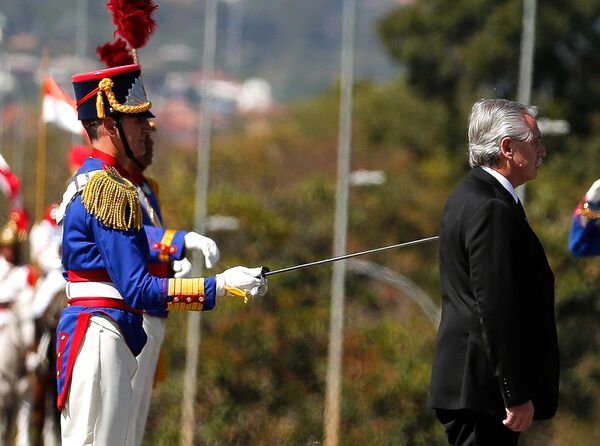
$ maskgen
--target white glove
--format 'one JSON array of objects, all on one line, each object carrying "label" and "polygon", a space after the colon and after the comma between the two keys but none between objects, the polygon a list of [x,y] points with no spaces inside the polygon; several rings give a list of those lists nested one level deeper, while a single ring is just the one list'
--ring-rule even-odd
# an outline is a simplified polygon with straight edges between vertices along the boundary
[{"label": "white glove", "polygon": [[266,293],[268,286],[266,278],[261,273],[262,267],[250,268],[240,266],[236,266],[216,275],[216,294],[219,296],[227,295],[244,298],[245,301],[248,296],[261,296]]},{"label": "white glove", "polygon": [[39,354],[36,352],[30,351],[26,353],[25,364],[25,368],[28,373],[33,373],[39,371],[48,366],[48,362],[46,357]]},{"label": "white glove", "polygon": [[220,255],[219,250],[215,242],[211,239],[201,235],[193,231],[189,231],[184,237],[184,243],[186,250],[197,250],[201,251],[205,259],[206,268],[209,269],[219,260]]},{"label": "white glove", "polygon": [[586,200],[591,203],[593,204],[600,205],[600,179],[597,179],[592,185],[586,194]]},{"label": "white glove", "polygon": [[173,265],[172,265],[174,273],[174,278],[187,278],[191,277],[192,263],[185,257],[181,260],[177,260],[173,261]]}]

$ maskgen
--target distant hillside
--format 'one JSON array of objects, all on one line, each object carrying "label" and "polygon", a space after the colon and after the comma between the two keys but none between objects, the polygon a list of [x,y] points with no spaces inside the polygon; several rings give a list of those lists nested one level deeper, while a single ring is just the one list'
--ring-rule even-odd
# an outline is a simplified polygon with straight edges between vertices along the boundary
[{"label": "distant hillside", "polygon": [[[340,61],[342,0],[224,0],[219,3],[219,22],[217,42],[217,70],[238,78],[262,77],[272,85],[275,99],[282,101],[314,95],[331,86],[338,78]],[[52,61],[76,52],[75,40],[86,38],[85,34],[77,34],[76,19],[81,7],[87,9],[87,53],[90,67],[94,69],[95,47],[111,39],[114,28],[105,7],[105,1],[80,0],[54,0],[50,2],[35,0],[3,0],[0,10],[6,17],[3,33],[2,51],[39,55],[42,48],[46,44]],[[148,46],[141,53],[143,62],[164,71],[201,68],[205,1],[187,0],[158,0],[159,9],[157,16],[159,27]],[[374,28],[376,19],[401,3],[397,0],[364,0],[358,2],[357,21],[356,77],[381,81],[393,78],[398,72],[383,53]],[[65,70],[72,69],[63,63]]]}]

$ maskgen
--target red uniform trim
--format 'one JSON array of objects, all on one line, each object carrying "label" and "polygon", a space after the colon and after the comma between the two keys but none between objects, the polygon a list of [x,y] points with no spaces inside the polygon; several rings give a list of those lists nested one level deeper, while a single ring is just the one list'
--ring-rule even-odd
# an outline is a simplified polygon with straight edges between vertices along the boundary
[{"label": "red uniform trim", "polygon": [[168,263],[149,263],[148,266],[148,270],[151,275],[156,277],[165,278],[169,278],[170,276],[170,268]]},{"label": "red uniform trim", "polygon": [[118,171],[120,175],[127,179],[130,179],[130,173],[119,163],[117,159],[110,155],[97,149],[93,148],[92,149],[91,157],[102,161],[109,166],[114,167]]},{"label": "red uniform trim", "polygon": [[125,73],[137,71],[141,71],[141,66],[138,64],[131,64],[122,66],[103,69],[85,73],[73,75],[71,79],[73,83],[74,82],[83,82],[93,80],[100,80],[107,77],[111,77],[119,75]]},{"label": "red uniform trim", "polygon": [[27,281],[28,285],[29,285],[33,287],[36,283],[38,279],[38,276],[34,268],[30,266],[28,266],[28,270]]},{"label": "red uniform trim", "polygon": [[90,269],[92,270],[78,271],[69,270],[67,273],[67,280],[71,282],[113,282],[108,273],[105,269]]},{"label": "red uniform trim", "polygon": [[96,88],[92,90],[78,101],[77,100],[76,107],[79,111],[80,106],[93,97],[96,96],[99,90],[99,89],[97,86]]},{"label": "red uniform trim", "polygon": [[[71,342],[69,358],[67,364],[65,382],[61,393],[57,399],[57,407],[60,412],[63,409],[67,399],[69,391],[73,368],[88,327],[91,313],[80,313],[73,333],[73,338]],[[61,354],[61,358],[64,354],[64,350],[68,339],[68,334],[62,332],[58,334],[59,336],[59,351]],[[57,373],[60,373],[60,369],[57,361]]]},{"label": "red uniform trim", "polygon": [[142,315],[144,311],[135,309],[131,307],[124,301],[120,299],[116,299],[100,297],[84,297],[80,298],[74,298],[68,300],[68,305],[71,306],[97,307],[100,308],[111,308],[129,312],[136,314]]}]

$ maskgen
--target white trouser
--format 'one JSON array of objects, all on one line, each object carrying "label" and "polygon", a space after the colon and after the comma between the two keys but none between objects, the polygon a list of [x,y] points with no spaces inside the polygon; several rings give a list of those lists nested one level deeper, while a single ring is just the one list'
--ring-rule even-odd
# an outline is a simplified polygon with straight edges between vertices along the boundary
[{"label": "white trouser", "polygon": [[91,445],[122,446],[126,444],[131,402],[131,380],[137,366],[137,362],[125,342],[115,322],[107,317],[99,316],[92,316],[83,342],[75,363],[68,397],[61,415],[62,446],[84,446]]},{"label": "white trouser", "polygon": [[165,319],[144,314],[143,321],[143,326],[148,338],[147,342],[142,351],[137,357],[138,366],[132,382],[132,413],[136,415],[130,419],[129,436],[128,434],[127,446],[140,446],[142,442],[148,414],[156,369],[160,350],[165,334]]}]

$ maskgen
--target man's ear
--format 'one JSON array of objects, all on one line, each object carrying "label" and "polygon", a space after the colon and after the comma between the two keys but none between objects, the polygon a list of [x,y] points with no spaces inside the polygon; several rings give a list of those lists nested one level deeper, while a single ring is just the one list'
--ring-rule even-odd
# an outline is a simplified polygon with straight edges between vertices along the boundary
[{"label": "man's ear", "polygon": [[111,117],[105,117],[102,122],[102,124],[107,133],[111,136],[116,136],[118,132],[116,124],[113,118]]},{"label": "man's ear", "polygon": [[508,136],[506,136],[501,139],[500,144],[500,151],[502,156],[507,159],[512,159],[513,155],[512,143],[512,139]]}]

